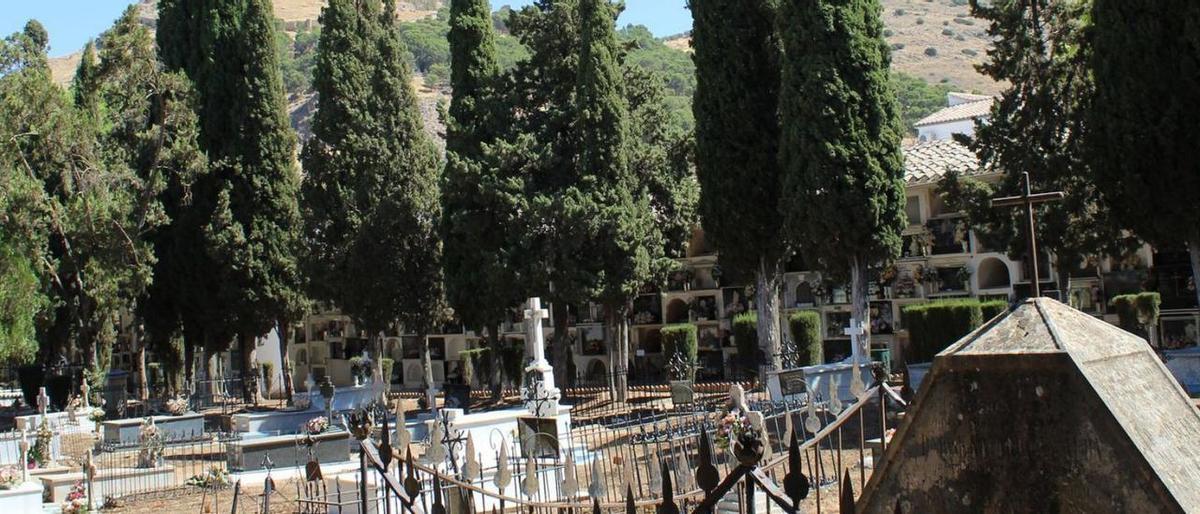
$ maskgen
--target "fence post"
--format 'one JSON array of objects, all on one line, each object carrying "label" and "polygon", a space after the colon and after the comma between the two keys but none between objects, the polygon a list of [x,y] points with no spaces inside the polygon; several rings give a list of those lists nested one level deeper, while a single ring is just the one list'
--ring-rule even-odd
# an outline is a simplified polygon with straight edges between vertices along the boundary
[{"label": "fence post", "polygon": [[368,510],[367,485],[368,474],[367,473],[367,458],[365,450],[362,446],[366,441],[360,441],[360,471],[359,490],[362,514],[367,514]]}]

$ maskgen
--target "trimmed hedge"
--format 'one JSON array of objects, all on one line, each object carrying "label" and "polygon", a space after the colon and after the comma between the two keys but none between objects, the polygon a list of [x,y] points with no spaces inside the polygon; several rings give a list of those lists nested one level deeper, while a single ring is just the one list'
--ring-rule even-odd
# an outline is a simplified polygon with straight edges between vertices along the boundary
[{"label": "trimmed hedge", "polygon": [[820,315],[817,311],[808,310],[794,311],[789,317],[788,322],[794,344],[798,355],[796,360],[798,365],[803,366],[820,364],[824,363],[823,346]]},{"label": "trimmed hedge", "polygon": [[1005,310],[1008,306],[1002,301],[981,302],[976,299],[958,299],[937,301],[904,307],[902,311],[902,318],[910,336],[910,344],[905,355],[905,361],[911,363],[931,362],[935,355]]},{"label": "trimmed hedge", "polygon": [[983,322],[985,323],[1008,310],[1008,303],[1003,300],[993,300],[980,303]]},{"label": "trimmed hedge", "polygon": [[1147,327],[1157,324],[1160,310],[1161,300],[1160,294],[1156,292],[1144,292],[1115,296],[1110,300],[1109,305],[1115,309],[1119,319],[1119,326],[1125,330],[1138,335],[1144,338],[1148,338]]},{"label": "trimmed hedge", "polygon": [[757,362],[758,347],[757,324],[757,316],[755,312],[745,312],[735,316],[732,321],[732,331],[737,349],[738,359],[742,366],[752,369],[756,368]]},{"label": "trimmed hedge", "polygon": [[697,327],[691,323],[668,325],[660,329],[664,354],[668,362],[677,353],[682,353],[685,361],[696,363],[698,352],[698,342]]}]

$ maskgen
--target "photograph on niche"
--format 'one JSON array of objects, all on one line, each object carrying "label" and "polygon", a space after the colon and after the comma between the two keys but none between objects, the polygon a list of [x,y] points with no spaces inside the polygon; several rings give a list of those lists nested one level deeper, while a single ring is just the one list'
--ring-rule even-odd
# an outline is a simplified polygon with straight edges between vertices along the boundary
[{"label": "photograph on niche", "polygon": [[891,302],[870,302],[870,322],[871,328],[870,332],[873,334],[893,334],[895,329],[892,306]]}]

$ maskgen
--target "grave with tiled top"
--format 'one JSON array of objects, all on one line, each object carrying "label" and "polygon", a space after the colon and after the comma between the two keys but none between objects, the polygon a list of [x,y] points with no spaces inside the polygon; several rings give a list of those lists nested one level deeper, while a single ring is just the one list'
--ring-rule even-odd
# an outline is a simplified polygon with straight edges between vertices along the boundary
[{"label": "grave with tiled top", "polygon": [[898,504],[900,512],[1200,512],[1200,413],[1146,341],[1052,299],[1028,300],[959,341],[935,357],[932,369],[856,506],[858,512],[894,512]]}]

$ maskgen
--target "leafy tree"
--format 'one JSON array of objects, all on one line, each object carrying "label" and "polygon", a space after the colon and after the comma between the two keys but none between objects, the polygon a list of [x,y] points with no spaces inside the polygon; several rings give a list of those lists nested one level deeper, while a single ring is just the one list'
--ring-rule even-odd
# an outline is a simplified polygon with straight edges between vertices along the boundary
[{"label": "leafy tree", "polygon": [[[137,372],[140,378],[140,397],[148,397],[145,361],[148,347],[161,355],[178,351],[172,341],[178,331],[179,316],[169,308],[176,303],[172,298],[187,293],[173,290],[170,249],[177,235],[173,231],[172,216],[180,216],[187,207],[184,197],[193,182],[207,172],[207,161],[198,146],[198,121],[192,108],[193,92],[182,74],[164,72],[159,63],[152,33],[140,22],[137,9],[131,6],[104,35],[98,63],[85,52],[75,83],[76,102],[88,115],[101,117],[100,145],[108,161],[130,169],[153,196],[141,199],[147,203],[143,231],[130,236],[151,243],[156,257],[152,262],[153,278],[135,303],[136,322],[132,323]],[[149,338],[142,339],[142,318],[150,329]],[[169,355],[165,360],[174,361],[179,357]]]},{"label": "leafy tree", "polygon": [[1123,225],[1101,200],[1086,139],[1095,87],[1087,66],[1088,45],[1082,20],[1086,4],[1041,1],[1030,4],[1002,3],[972,6],[974,15],[989,21],[989,32],[997,43],[980,70],[1001,83],[1009,84],[992,111],[989,122],[978,126],[974,138],[959,138],[976,153],[984,170],[1007,174],[995,185],[951,173],[940,183],[949,207],[963,211],[978,235],[989,247],[1006,249],[1010,255],[1027,259],[1027,222],[1023,210],[997,210],[990,207],[990,198],[1023,194],[1022,171],[1028,171],[1034,191],[1064,191],[1067,197],[1061,202],[1040,206],[1036,229],[1042,245],[1052,253],[1061,289],[1067,291],[1070,275],[1102,255],[1122,255],[1135,249],[1137,242],[1122,231]]},{"label": "leafy tree", "polygon": [[[1151,2],[1139,0],[1123,2],[1095,0],[1091,13],[1094,47],[1088,63],[1097,84],[1096,99],[1091,112],[1093,142],[1087,147],[1094,157],[1096,175],[1104,196],[1136,234],[1156,245],[1187,243],[1194,277],[1200,280],[1200,161],[1195,156],[1195,143],[1200,135],[1200,125],[1194,115],[1200,105],[1200,76],[1196,72],[1200,59],[1200,4],[1178,0]],[[1200,286],[1195,290],[1200,303]]]},{"label": "leafy tree", "polygon": [[[514,269],[509,236],[518,214],[514,200],[520,193],[503,167],[490,165],[484,152],[484,144],[494,144],[499,130],[495,87],[500,73],[495,54],[495,42],[488,2],[484,0],[453,0],[450,5],[449,32],[452,95],[447,118],[447,160],[442,185],[442,236],[445,246],[445,267],[447,299],[458,317],[470,327],[486,327],[492,356],[498,355],[503,344],[500,328],[509,307],[519,304],[527,292]],[[490,366],[493,397],[498,398],[501,391],[501,366]]]},{"label": "leafy tree", "polygon": [[907,133],[915,136],[917,132],[914,125],[919,120],[945,107],[948,93],[952,92],[953,88],[943,84],[930,84],[920,77],[901,72],[893,72],[892,76],[897,92],[903,126]]},{"label": "leafy tree", "polygon": [[305,145],[302,157],[307,175],[302,189],[307,253],[305,260],[312,296],[336,304],[377,341],[388,326],[398,320],[423,343],[423,382],[427,390],[433,386],[427,334],[441,317],[441,246],[437,233],[440,208],[437,192],[438,162],[435,147],[424,133],[402,41],[396,29],[393,0],[333,0],[322,10],[322,30],[313,82],[318,90],[318,107],[313,123],[313,136]]},{"label": "leafy tree", "polygon": [[43,363],[59,357],[82,358],[93,376],[102,376],[115,335],[114,320],[143,291],[149,281],[153,255],[144,235],[162,222],[156,198],[159,184],[141,178],[106,140],[113,123],[123,120],[119,111],[103,122],[87,111],[76,109],[68,95],[52,82],[46,60],[46,32],[34,21],[20,34],[14,34],[0,44],[0,141],[0,197],[5,205],[0,227],[0,296],[5,297],[0,313],[6,320],[0,352],[8,359],[28,362],[34,350],[28,335],[35,329]]},{"label": "leafy tree", "polygon": [[[900,247],[900,231],[905,227],[903,165],[898,105],[889,74],[890,54],[883,33],[879,0],[852,0],[843,2],[783,0],[780,30],[784,46],[781,104],[783,132],[780,155],[784,170],[784,193],[789,200],[782,211],[797,240],[810,241],[804,250],[805,258],[833,274],[851,277],[852,317],[866,327],[870,327],[867,288],[869,266],[897,257]],[[864,337],[863,347],[854,348],[855,356],[868,355],[869,339]]]},{"label": "leafy tree", "polygon": [[777,0],[695,0],[690,3],[694,20],[693,42],[697,84],[693,107],[696,123],[696,171],[701,187],[699,210],[706,237],[720,253],[722,262],[733,268],[754,270],[757,300],[759,344],[777,370],[780,366],[780,333],[779,300],[783,261],[789,252],[782,218],[781,167],[778,160],[780,131],[779,110],[780,45],[775,29]]},{"label": "leafy tree", "polygon": [[190,291],[201,298],[195,308],[186,309],[184,336],[198,332],[211,350],[223,347],[230,333],[239,335],[242,377],[252,375],[254,340],[282,321],[295,316],[303,304],[299,289],[299,275],[295,256],[300,220],[296,198],[299,181],[294,159],[295,139],[288,122],[271,6],[266,0],[165,0],[159,3],[158,42],[163,60],[169,69],[183,71],[197,87],[201,145],[212,163],[211,172],[193,185],[193,200],[202,215],[189,247],[203,253],[193,268],[199,286]]}]

